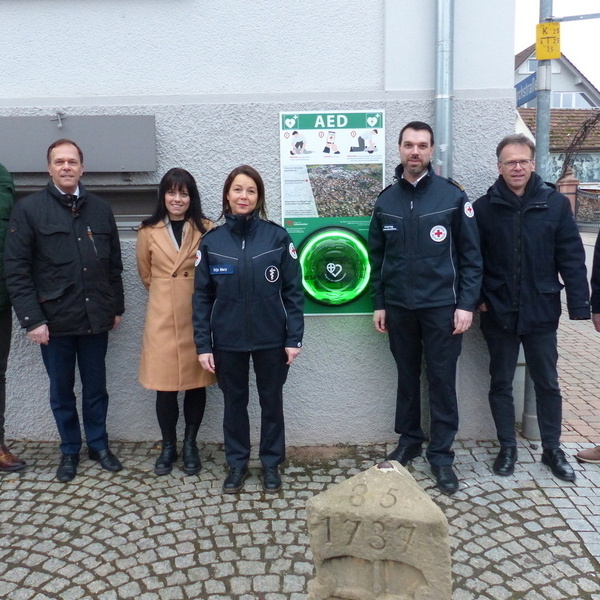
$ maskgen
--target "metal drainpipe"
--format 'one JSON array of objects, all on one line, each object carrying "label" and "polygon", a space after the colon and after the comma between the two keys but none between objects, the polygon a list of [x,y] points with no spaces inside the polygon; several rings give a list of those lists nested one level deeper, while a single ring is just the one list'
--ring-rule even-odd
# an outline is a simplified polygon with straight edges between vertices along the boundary
[{"label": "metal drainpipe", "polygon": [[[540,60],[537,66],[537,91],[536,130],[536,171],[543,181],[548,181],[550,118],[551,94],[551,60]],[[537,441],[541,439],[537,415],[535,390],[527,367],[525,377],[525,384],[524,407],[522,419],[522,436],[531,441]],[[539,23],[545,22],[552,15],[553,5],[552,0],[540,0]]]},{"label": "metal drainpipe", "polygon": [[436,58],[435,105],[434,130],[436,143],[435,148],[434,168],[437,173],[445,177],[452,177],[452,150],[453,79],[454,7],[454,0],[437,0],[436,7]]}]

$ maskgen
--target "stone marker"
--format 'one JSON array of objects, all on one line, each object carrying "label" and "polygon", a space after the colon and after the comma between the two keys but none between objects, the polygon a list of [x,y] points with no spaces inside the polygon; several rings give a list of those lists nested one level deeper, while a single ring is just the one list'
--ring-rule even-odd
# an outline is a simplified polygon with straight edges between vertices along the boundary
[{"label": "stone marker", "polygon": [[441,510],[419,486],[409,473],[397,461],[381,463],[347,480],[308,500],[307,505],[308,528],[316,573],[315,577],[309,584],[308,600],[452,600],[451,559],[447,520]]}]

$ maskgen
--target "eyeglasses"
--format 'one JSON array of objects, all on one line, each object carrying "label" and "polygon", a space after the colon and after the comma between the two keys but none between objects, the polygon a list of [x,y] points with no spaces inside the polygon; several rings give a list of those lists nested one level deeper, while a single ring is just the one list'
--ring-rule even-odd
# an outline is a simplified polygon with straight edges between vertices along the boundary
[{"label": "eyeglasses", "polygon": [[502,165],[506,167],[510,170],[514,170],[518,167],[525,168],[532,164],[535,161],[532,159],[525,159],[523,160],[517,160],[511,161],[501,162]]}]

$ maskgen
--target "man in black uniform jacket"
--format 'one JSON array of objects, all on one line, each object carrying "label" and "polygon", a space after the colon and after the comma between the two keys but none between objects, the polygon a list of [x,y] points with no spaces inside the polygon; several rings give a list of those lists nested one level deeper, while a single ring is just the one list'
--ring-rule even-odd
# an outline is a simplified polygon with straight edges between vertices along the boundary
[{"label": "man in black uniform jacket", "polygon": [[374,324],[377,331],[388,332],[390,347],[398,368],[398,381],[395,430],[400,436],[398,447],[387,457],[404,465],[420,454],[425,437],[421,425],[420,382],[422,357],[425,353],[429,386],[430,440],[426,453],[439,489],[446,494],[456,493],[459,483],[452,466],[454,458],[452,446],[458,427],[458,412],[456,392],[456,365],[461,349],[462,334],[470,327],[480,291],[482,268],[478,234],[472,207],[462,187],[450,180],[436,175],[431,166],[434,143],[433,131],[428,124],[416,121],[407,124],[400,133],[399,148],[401,163],[396,169],[396,182],[381,192],[375,206],[369,230],[369,247],[372,266],[372,282],[374,305]]}]

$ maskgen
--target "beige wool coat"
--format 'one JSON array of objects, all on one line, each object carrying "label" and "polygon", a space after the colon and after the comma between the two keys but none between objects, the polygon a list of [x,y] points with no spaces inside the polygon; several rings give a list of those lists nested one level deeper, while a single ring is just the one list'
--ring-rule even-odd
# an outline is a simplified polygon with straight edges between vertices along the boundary
[{"label": "beige wool coat", "polygon": [[[136,253],[138,271],[142,281],[149,293],[139,373],[139,381],[144,388],[162,391],[181,391],[210,385],[215,382],[215,376],[200,368],[193,337],[192,312],[192,297],[194,285],[195,257],[202,235],[189,220],[184,226],[181,247],[178,251],[170,226],[164,222],[138,230]],[[213,223],[206,223],[209,229]]]}]

